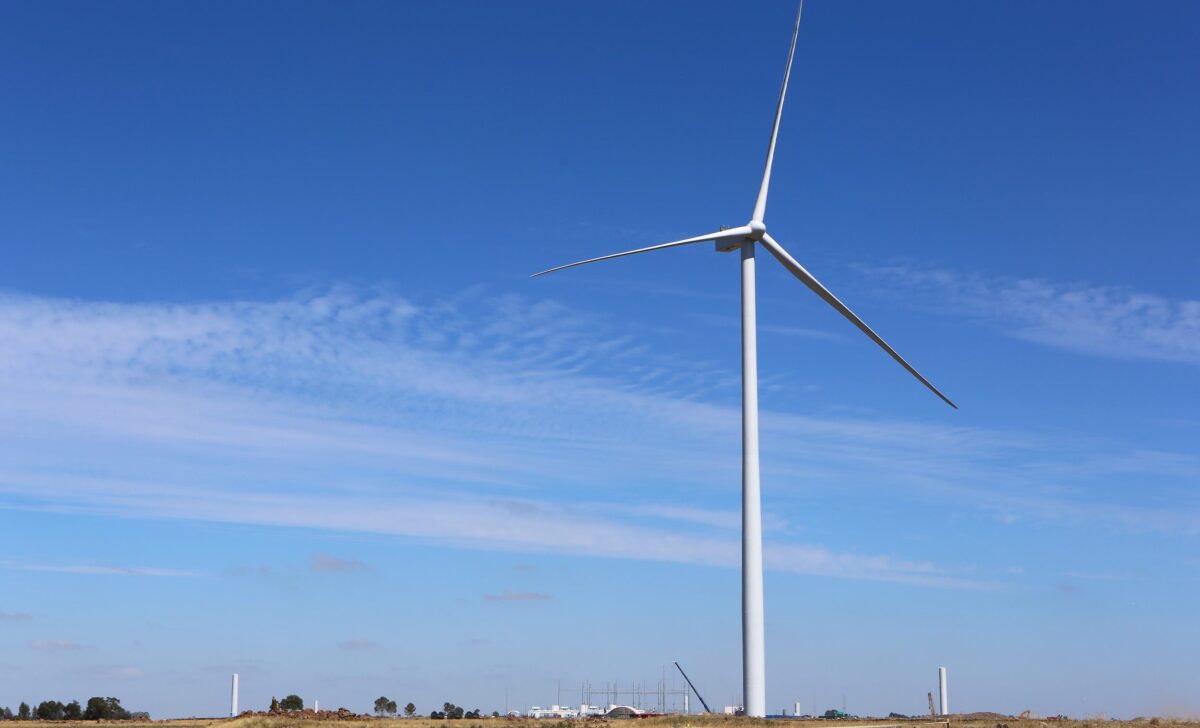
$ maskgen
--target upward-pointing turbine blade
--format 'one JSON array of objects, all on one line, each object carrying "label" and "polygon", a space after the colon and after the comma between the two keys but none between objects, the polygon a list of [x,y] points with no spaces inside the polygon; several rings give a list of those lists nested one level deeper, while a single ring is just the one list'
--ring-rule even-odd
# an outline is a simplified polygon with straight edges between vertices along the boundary
[{"label": "upward-pointing turbine blade", "polygon": [[662,249],[697,243],[731,238],[744,237],[752,232],[750,227],[742,226],[695,237],[641,248],[580,261],[556,267],[533,274],[531,277],[535,277],[572,267]]},{"label": "upward-pointing turbine blade", "polygon": [[780,93],[766,158],[763,176],[752,219],[761,223],[764,219],[774,155],[794,55],[803,7],[803,0],[800,0],[798,9],[784,77]]},{"label": "upward-pointing turbine blade", "polygon": [[769,235],[764,234],[761,241],[771,254],[811,290],[824,300],[851,322],[885,351],[911,374],[930,390],[954,409],[958,409],[956,405],[906,361],[862,320],[800,264]]}]

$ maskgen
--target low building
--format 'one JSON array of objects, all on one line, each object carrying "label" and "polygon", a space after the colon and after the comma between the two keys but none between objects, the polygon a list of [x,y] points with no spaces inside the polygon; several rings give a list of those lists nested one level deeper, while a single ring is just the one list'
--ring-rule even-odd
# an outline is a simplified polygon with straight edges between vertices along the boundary
[{"label": "low building", "polygon": [[568,706],[561,706],[556,704],[547,708],[543,708],[539,706],[532,706],[529,711],[529,717],[538,719],[547,718],[555,718],[559,719],[579,717],[579,711]]},{"label": "low building", "polygon": [[630,719],[642,717],[645,713],[631,706],[615,705],[611,705],[604,715],[607,719]]}]

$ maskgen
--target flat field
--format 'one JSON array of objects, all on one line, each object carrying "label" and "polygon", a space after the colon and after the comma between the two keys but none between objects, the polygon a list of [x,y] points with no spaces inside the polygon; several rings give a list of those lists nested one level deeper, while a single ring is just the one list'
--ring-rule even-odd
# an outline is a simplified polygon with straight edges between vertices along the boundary
[{"label": "flat field", "polygon": [[[1200,720],[1163,718],[1124,720],[1089,719],[1048,721],[1035,719],[994,718],[982,719],[966,716],[962,720],[936,721],[904,720],[849,720],[827,721],[768,720],[712,715],[672,715],[629,721],[619,720],[579,719],[575,720],[483,718],[446,721],[426,718],[398,719],[355,718],[327,720],[300,715],[256,715],[216,719],[187,719],[151,721],[154,725],[172,728],[587,728],[609,723],[614,728],[1200,728]],[[47,723],[39,721],[5,721],[6,728],[94,728],[99,723],[111,723],[107,721],[90,721]],[[135,727],[140,724],[130,721],[113,721],[111,725]]]}]

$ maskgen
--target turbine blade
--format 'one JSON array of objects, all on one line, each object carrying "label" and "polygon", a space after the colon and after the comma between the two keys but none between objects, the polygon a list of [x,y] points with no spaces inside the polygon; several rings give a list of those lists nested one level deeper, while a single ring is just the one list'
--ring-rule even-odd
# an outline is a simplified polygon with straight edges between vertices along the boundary
[{"label": "turbine blade", "polygon": [[752,219],[754,221],[763,222],[765,214],[774,154],[794,55],[803,7],[803,0],[800,0],[798,9],[786,67],[766,157],[764,172]]},{"label": "turbine blade", "polygon": [[772,255],[810,289],[845,317],[885,351],[911,374],[935,394],[954,409],[959,409],[956,405],[906,361],[862,320],[800,264],[769,235],[765,234],[761,241]]},{"label": "turbine blade", "polygon": [[745,236],[751,233],[751,228],[747,226],[742,226],[700,236],[677,241],[669,242],[618,253],[593,258],[559,266],[533,274],[531,277],[536,277],[564,269],[601,261],[657,250],[697,243]]}]

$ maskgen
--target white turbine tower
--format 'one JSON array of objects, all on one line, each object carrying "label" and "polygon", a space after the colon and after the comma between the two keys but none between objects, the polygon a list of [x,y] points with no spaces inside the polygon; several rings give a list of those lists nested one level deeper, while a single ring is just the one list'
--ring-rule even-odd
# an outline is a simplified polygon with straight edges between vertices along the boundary
[{"label": "white turbine tower", "polygon": [[853,324],[931,391],[952,407],[958,407],[908,363],[888,344],[798,262],[767,232],[764,220],[774,155],[803,7],[801,0],[798,9],[786,67],[768,147],[763,175],[751,220],[745,225],[708,234],[584,260],[535,273],[534,277],[577,266],[652,251],[710,241],[714,241],[718,252],[741,251],[743,456],[742,499],[742,599],[744,712],[747,716],[762,717],[766,714],[762,545],[759,463],[757,361],[756,348],[755,244],[760,244],[801,282]]},{"label": "white turbine tower", "polygon": [[939,699],[940,715],[944,716],[949,714],[948,707],[947,678],[947,671],[945,667],[938,667],[939,685]]},{"label": "white turbine tower", "polygon": [[233,673],[232,676],[231,701],[231,709],[230,713],[231,717],[237,717],[238,713],[238,707],[239,677],[238,673]]}]

